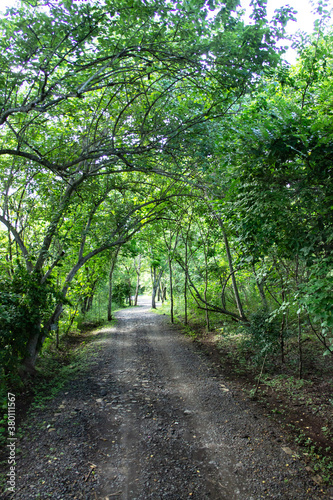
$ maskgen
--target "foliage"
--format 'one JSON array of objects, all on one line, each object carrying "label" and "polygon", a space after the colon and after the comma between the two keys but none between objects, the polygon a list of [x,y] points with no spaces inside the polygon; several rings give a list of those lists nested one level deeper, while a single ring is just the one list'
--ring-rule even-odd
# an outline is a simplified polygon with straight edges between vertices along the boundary
[{"label": "foliage", "polygon": [[272,319],[267,310],[260,310],[251,314],[249,325],[242,326],[241,329],[245,334],[243,342],[243,348],[252,350],[253,354],[252,360],[259,361],[268,354],[273,354],[278,352],[281,333],[280,330],[280,326],[276,318]]},{"label": "foliage", "polygon": [[131,289],[129,284],[127,280],[123,280],[123,281],[118,282],[114,285],[113,292],[113,296],[114,300],[119,306],[123,307],[125,304],[125,299],[127,299],[131,293]]},{"label": "foliage", "polygon": [[[259,358],[279,345],[282,360],[288,335],[298,339],[301,360],[302,336],[310,331],[315,334],[328,353],[332,351],[332,272],[332,127],[331,112],[332,78],[332,33],[324,30],[329,15],[320,4],[315,36],[298,40],[300,58],[292,69],[283,62],[276,42],[283,39],[286,22],[294,17],[291,8],[281,8],[269,25],[264,2],[252,2],[252,24],[246,25],[237,1],[174,3],[157,0],[153,2],[53,2],[47,6],[23,2],[0,19],[2,72],[0,76],[0,179],[2,194],[0,243],[3,260],[0,277],[3,281],[2,302],[3,346],[11,339],[12,357],[4,350],[3,357],[33,365],[52,324],[65,332],[87,316],[109,276],[115,252],[118,256],[108,288],[119,305],[133,292],[132,284],[138,277],[135,258],[142,255],[144,274],[150,267],[154,297],[161,283],[169,288],[173,299],[182,305],[184,322],[199,317],[208,330],[223,317],[242,325]],[[25,285],[18,288],[17,260],[19,264]]]},{"label": "foliage", "polygon": [[306,310],[315,323],[319,324],[320,333],[317,333],[326,347],[324,354],[331,354],[333,351],[333,305],[332,301],[333,289],[333,284],[332,265],[329,265],[330,260],[326,259],[315,263],[312,267],[312,271],[308,282],[300,286],[300,293],[299,302]]},{"label": "foliage", "polygon": [[48,317],[54,306],[55,301],[58,295],[56,288],[50,280],[41,283],[39,274],[29,274],[26,269],[18,265],[12,277],[2,278],[0,286],[0,368],[2,373],[6,374],[21,362],[25,355],[28,339],[37,330],[43,330]]}]

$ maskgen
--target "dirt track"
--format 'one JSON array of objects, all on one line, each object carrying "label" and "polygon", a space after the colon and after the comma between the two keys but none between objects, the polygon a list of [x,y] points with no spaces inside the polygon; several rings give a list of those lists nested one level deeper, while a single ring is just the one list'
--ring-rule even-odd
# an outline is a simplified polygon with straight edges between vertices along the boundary
[{"label": "dirt track", "polygon": [[16,499],[45,498],[62,499],[173,499],[256,500],[261,498],[292,499],[312,499],[327,498],[291,451],[281,431],[274,428],[270,421],[260,415],[237,393],[227,386],[214,367],[198,352],[189,339],[183,337],[166,317],[149,312],[149,303],[142,302],[141,307],[119,311],[117,326],[106,330],[96,354],[96,363],[85,376],[73,381],[51,404],[49,408],[36,416],[31,430],[21,442],[22,455],[17,464],[18,477]]}]

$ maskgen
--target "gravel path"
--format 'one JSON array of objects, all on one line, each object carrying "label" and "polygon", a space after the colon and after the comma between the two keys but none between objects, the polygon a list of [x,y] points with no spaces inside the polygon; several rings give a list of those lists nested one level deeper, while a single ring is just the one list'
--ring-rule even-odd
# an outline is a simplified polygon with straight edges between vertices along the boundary
[{"label": "gravel path", "polygon": [[[17,487],[15,499],[128,499],[132,500],[165,499],[257,500],[262,498],[283,499],[314,499],[327,498],[286,443],[283,433],[264,417],[256,413],[254,408],[223,380],[209,360],[203,357],[189,339],[182,336],[166,317],[149,312],[149,304],[143,301],[140,307],[123,310],[117,314],[117,327],[106,329],[96,354],[96,362],[84,377],[74,380],[52,401],[47,409],[39,412],[31,422],[31,428],[19,444],[22,453],[17,463]],[[13,498],[5,494],[0,498]]]}]

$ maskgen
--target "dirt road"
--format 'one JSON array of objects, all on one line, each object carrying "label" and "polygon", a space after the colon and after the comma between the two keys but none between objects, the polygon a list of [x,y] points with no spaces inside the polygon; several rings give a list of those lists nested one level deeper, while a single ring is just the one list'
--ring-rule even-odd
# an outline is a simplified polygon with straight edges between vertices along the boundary
[{"label": "dirt road", "polygon": [[17,465],[18,474],[16,499],[120,499],[124,500],[171,499],[256,500],[261,498],[313,500],[326,497],[292,452],[283,434],[264,417],[260,415],[237,393],[227,386],[210,361],[202,356],[188,338],[183,337],[175,327],[170,325],[167,317],[149,312],[149,303],[142,302],[140,307],[123,310],[117,314],[117,326],[105,330],[103,338],[97,341],[96,364],[82,377],[75,380],[40,414],[29,432],[21,442],[22,455]]}]

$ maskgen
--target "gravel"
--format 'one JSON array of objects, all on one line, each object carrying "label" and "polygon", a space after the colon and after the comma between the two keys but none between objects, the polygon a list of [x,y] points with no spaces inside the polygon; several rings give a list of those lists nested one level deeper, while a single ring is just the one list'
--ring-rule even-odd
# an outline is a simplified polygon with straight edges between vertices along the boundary
[{"label": "gravel", "polygon": [[[143,300],[140,307],[123,310],[117,314],[117,326],[104,329],[104,334],[95,341],[95,363],[82,376],[71,381],[46,409],[39,411],[29,418],[29,427],[18,444],[20,451],[16,467],[16,499],[104,499],[128,499],[132,500],[165,499],[257,500],[263,498],[290,500],[331,498],[290,446],[283,431],[249,404],[244,395],[225,381],[208,359],[204,357],[189,339],[181,335],[176,326],[170,325],[168,317],[150,312],[148,303]],[[13,498],[4,492],[0,498]]]}]

